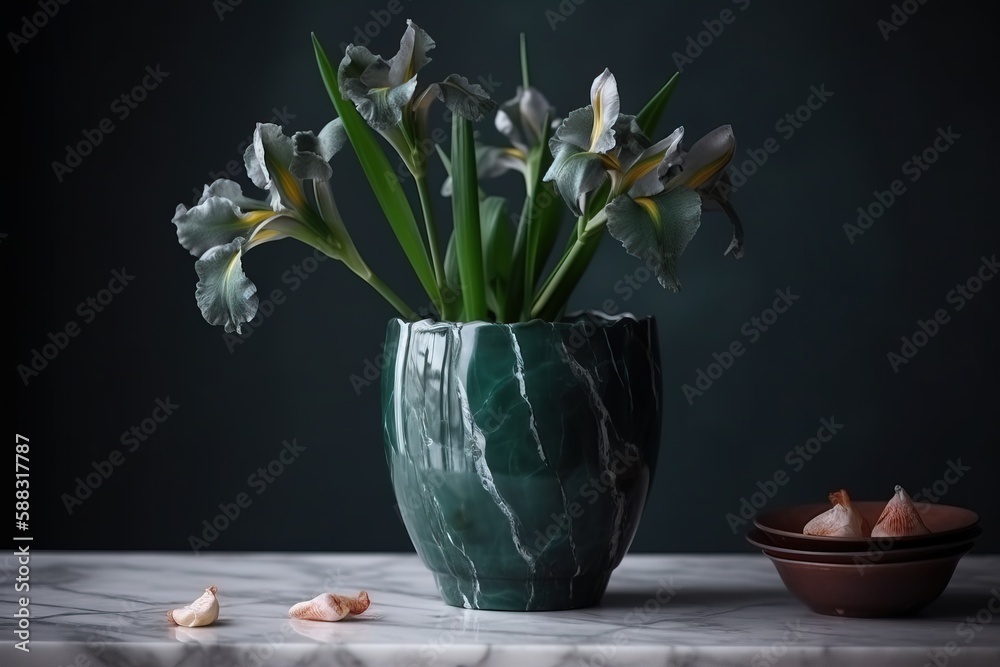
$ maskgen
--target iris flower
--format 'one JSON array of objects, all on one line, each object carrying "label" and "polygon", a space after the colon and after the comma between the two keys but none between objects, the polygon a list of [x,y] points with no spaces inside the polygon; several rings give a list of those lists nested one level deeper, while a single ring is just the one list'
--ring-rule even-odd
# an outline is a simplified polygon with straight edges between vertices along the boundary
[{"label": "iris flower", "polygon": [[703,209],[707,211],[721,211],[726,213],[734,227],[734,236],[724,254],[730,254],[739,259],[743,254],[744,233],[740,219],[728,200],[727,194],[731,189],[727,167],[735,154],[736,140],[731,125],[724,125],[710,132],[698,140],[689,151],[682,151],[677,164],[666,168],[660,167],[656,173],[667,191],[680,187],[689,187],[700,195]]},{"label": "iris flower", "polygon": [[497,106],[483,88],[456,74],[451,74],[442,81],[432,84],[417,95],[417,74],[431,59],[426,54],[435,47],[434,39],[409,19],[398,52],[387,61],[362,46],[348,45],[338,70],[339,87],[345,97],[351,100],[368,125],[385,137],[413,172],[417,173],[422,168],[413,155],[419,148],[421,139],[427,137],[427,113],[434,99],[441,100],[452,112],[476,122]]},{"label": "iris flower", "polygon": [[499,106],[495,119],[495,125],[498,131],[506,136],[511,145],[507,147],[482,146],[479,149],[482,154],[479,158],[480,178],[497,176],[511,169],[527,174],[529,157],[536,148],[544,142],[550,128],[557,127],[561,121],[555,118],[555,110],[541,92],[532,86],[518,86],[515,96]]},{"label": "iris flower", "polygon": [[[512,170],[524,174],[529,188],[535,184],[528,171],[529,157],[547,135],[547,124],[555,128],[561,121],[555,118],[555,110],[540,91],[533,87],[518,86],[515,97],[499,105],[495,118],[495,126],[510,142],[511,146],[497,146],[477,144],[477,172],[480,180],[498,177]],[[441,193],[445,196],[451,196],[451,179],[449,175],[442,186]]]},{"label": "iris flower", "polygon": [[727,211],[734,225],[734,237],[726,252],[738,257],[742,254],[743,230],[735,213],[717,188],[735,151],[735,137],[730,126],[720,127],[699,140],[686,152],[682,147],[684,128],[680,127],[661,141],[653,143],[643,134],[634,116],[621,113],[617,81],[607,68],[591,85],[591,105],[570,113],[549,143],[554,160],[544,179],[553,183],[568,206],[580,217],[587,208],[587,198],[610,179],[611,189],[608,206],[594,220],[606,223],[609,231],[631,254],[649,262],[662,286],[677,290],[680,286],[676,269],[677,260],[699,227],[702,209]]},{"label": "iris flower", "polygon": [[298,132],[292,137],[286,136],[279,125],[258,124],[244,157],[247,173],[255,185],[267,193],[267,201],[245,197],[239,184],[225,178],[205,186],[200,202],[191,209],[179,204],[173,218],[180,244],[199,260],[194,265],[199,278],[196,290],[197,302],[205,319],[211,324],[224,326],[226,331],[241,333],[241,325],[255,317],[258,305],[257,288],[243,272],[242,256],[251,249],[268,242],[286,238],[297,239],[346,264],[362,277],[369,272],[347,232],[333,199],[328,182],[332,174],[328,161],[345,143],[346,137],[339,119],[327,124],[317,136],[311,132]]}]

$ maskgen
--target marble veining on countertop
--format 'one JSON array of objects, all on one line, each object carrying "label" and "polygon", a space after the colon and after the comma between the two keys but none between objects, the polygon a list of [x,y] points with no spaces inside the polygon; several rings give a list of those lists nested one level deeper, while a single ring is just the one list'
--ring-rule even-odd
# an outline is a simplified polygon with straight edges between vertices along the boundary
[{"label": "marble veining on countertop", "polygon": [[[566,612],[509,612],[475,611],[446,606],[439,600],[431,575],[412,554],[240,553],[190,554],[172,553],[44,552],[31,553],[30,593],[15,593],[16,559],[7,555],[1,571],[4,637],[0,655],[1,665],[141,665],[303,665],[447,666],[458,665],[534,667],[621,665],[914,665],[1000,665],[1000,615],[989,610],[1000,608],[1000,556],[966,556],[944,596],[919,615],[905,619],[854,619],[815,615],[789,595],[768,559],[758,555],[629,555],[615,572],[602,606]],[[352,594],[367,589],[373,605],[365,615],[333,624],[287,618],[288,607],[326,590]],[[169,625],[164,612],[194,600],[209,584],[218,586],[222,613],[216,626],[186,629]],[[30,597],[30,654],[14,648],[17,598]]]}]

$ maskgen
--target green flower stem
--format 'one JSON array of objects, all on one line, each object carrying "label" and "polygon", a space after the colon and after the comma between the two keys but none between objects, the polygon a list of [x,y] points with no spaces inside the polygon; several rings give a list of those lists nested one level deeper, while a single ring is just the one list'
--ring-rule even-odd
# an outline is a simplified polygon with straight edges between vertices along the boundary
[{"label": "green flower stem", "polygon": [[[602,207],[601,211],[590,220],[585,223],[584,230],[584,236],[599,232],[607,222],[608,218],[607,209]],[[609,197],[609,201],[613,200]]]},{"label": "green flower stem", "polygon": [[546,321],[553,321],[558,315],[563,306],[563,302],[572,290],[572,286],[568,285],[568,276],[574,273],[573,267],[586,257],[589,261],[588,245],[588,239],[577,239],[553,272],[551,280],[544,287],[532,306],[530,314],[532,318],[539,318]]},{"label": "green flower stem", "polygon": [[[433,201],[428,182],[425,166],[425,157],[421,153],[417,139],[422,133],[415,117],[412,113],[404,114],[403,120],[397,129],[406,148],[397,150],[416,182],[425,227],[426,241],[429,251],[435,279],[440,292],[446,288],[446,278],[437,227],[433,210]],[[450,310],[443,297],[435,303],[442,319],[449,319]]]},{"label": "green flower stem", "polygon": [[418,319],[418,314],[382,280],[368,268],[368,275],[358,274],[361,277],[370,285],[387,301],[391,304],[404,319],[411,321]]},{"label": "green flower stem", "polygon": [[607,221],[606,209],[603,209],[588,222],[582,215],[578,227],[582,227],[583,231],[570,246],[547,281],[532,305],[530,315],[547,321],[552,321],[559,316],[569,296],[592,259],[603,236],[603,229]]},{"label": "green flower stem", "polygon": [[583,210],[583,215],[578,217],[575,229],[576,238],[579,240],[581,236],[585,233],[587,223],[589,219],[589,215],[588,206],[590,202],[589,198],[585,200]]},{"label": "green flower stem", "polygon": [[414,174],[422,210],[431,258],[438,286],[443,289],[446,280],[436,223],[434,218],[431,193],[429,187],[427,177],[425,173]]},{"label": "green flower stem", "polygon": [[[417,317],[416,312],[411,308],[383,281],[374,273],[361,256],[347,231],[336,205],[329,183],[313,181],[313,192],[320,210],[319,216],[310,209],[304,217],[319,227],[318,238],[325,241],[319,249],[330,257],[341,261],[354,273],[370,285],[398,311],[400,315],[409,320]],[[327,230],[323,228],[322,222],[326,222]]]},{"label": "green flower stem", "polygon": [[545,280],[536,296],[529,296],[530,301],[525,304],[526,312],[526,316],[531,314],[532,307],[537,300],[540,299],[543,293],[551,291],[550,286],[565,263],[571,251],[578,242],[578,235],[582,233],[584,222],[584,216],[580,216],[576,222],[561,256],[555,268]]}]

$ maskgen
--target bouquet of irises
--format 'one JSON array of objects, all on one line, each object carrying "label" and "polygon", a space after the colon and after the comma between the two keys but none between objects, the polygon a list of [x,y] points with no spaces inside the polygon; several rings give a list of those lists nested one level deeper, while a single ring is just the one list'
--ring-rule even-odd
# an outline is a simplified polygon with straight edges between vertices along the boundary
[{"label": "bouquet of irises", "polygon": [[[432,316],[440,320],[510,322],[561,319],[569,297],[595,253],[605,229],[633,255],[643,260],[665,288],[679,290],[677,261],[700,226],[702,210],[726,212],[735,231],[725,254],[741,257],[744,231],[728,199],[727,167],[736,150],[732,127],[722,126],[685,148],[683,126],[656,143],[650,140],[677,84],[675,73],[635,116],[621,113],[617,80],[607,68],[592,82],[589,104],[560,119],[543,94],[531,85],[525,40],[521,35],[521,83],[514,98],[498,106],[483,87],[456,73],[421,88],[417,74],[428,64],[435,41],[410,20],[397,53],[387,60],[362,46],[350,45],[335,70],[314,34],[313,42],[319,69],[337,116],[317,133],[300,131],[288,137],[277,124],[258,124],[244,157],[248,178],[267,195],[261,200],[244,195],[240,184],[224,178],[205,186],[200,202],[190,209],[179,204],[173,219],[181,245],[197,258],[196,300],[206,321],[237,333],[257,312],[256,287],[243,272],[242,256],[254,247],[283,238],[294,238],[339,261],[377,291],[405,319]],[[333,193],[331,159],[350,142],[380,207],[428,299],[428,306],[416,311],[372,270],[352,240]],[[512,215],[507,199],[485,193],[483,181],[513,170],[522,173],[526,191],[519,213]],[[440,194],[450,199],[451,235],[443,244],[427,170],[438,156],[447,175]],[[477,141],[472,124],[495,112],[495,126],[508,145],[494,146]],[[562,254],[547,275],[543,275],[558,241],[566,208],[575,219]],[[440,102],[451,122],[450,147],[443,151],[449,132],[430,126],[429,110]],[[410,178],[400,179],[379,137],[397,154]],[[415,187],[420,207],[418,216],[407,197],[406,186]]]}]

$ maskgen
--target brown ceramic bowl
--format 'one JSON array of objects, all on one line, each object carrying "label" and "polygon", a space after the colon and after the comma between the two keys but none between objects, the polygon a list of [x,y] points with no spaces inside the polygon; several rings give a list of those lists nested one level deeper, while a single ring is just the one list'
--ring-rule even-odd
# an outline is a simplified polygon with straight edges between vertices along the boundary
[{"label": "brown ceramic bowl", "polygon": [[943,557],[895,563],[878,564],[862,567],[851,564],[835,564],[790,560],[769,555],[787,589],[814,612],[825,615],[859,617],[888,617],[914,614],[939,597],[949,583],[957,564],[968,548],[958,553]]},{"label": "brown ceramic bowl", "polygon": [[966,541],[903,549],[883,550],[874,546],[868,550],[855,552],[847,551],[838,552],[801,550],[777,545],[764,532],[757,528],[752,528],[745,538],[749,543],[762,550],[765,555],[796,561],[831,564],[847,564],[867,568],[877,564],[894,563],[945,557],[967,552],[974,544],[974,540],[983,531],[977,526],[973,535]]},{"label": "brown ceramic bowl", "polygon": [[[894,550],[964,542],[978,535],[978,515],[970,510],[955,506],[925,503],[917,505],[921,517],[931,534],[926,535],[891,538],[852,538],[803,535],[801,531],[808,521],[831,507],[829,503],[818,503],[776,509],[759,515],[754,521],[754,525],[765,533],[775,545],[793,549],[828,552],[841,552],[864,551],[874,548],[884,552]],[[866,520],[870,527],[875,525],[887,501],[858,501],[853,504]]]}]

